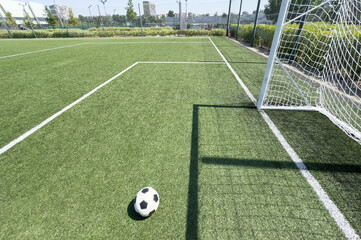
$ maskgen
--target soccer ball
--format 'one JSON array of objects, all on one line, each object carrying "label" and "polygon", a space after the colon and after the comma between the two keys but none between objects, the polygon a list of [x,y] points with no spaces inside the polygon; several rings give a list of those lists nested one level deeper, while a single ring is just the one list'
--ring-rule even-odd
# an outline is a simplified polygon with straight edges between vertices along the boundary
[{"label": "soccer ball", "polygon": [[148,217],[152,215],[157,209],[159,205],[159,196],[156,190],[151,187],[145,187],[138,192],[136,196],[136,200],[134,206],[135,211],[141,215],[143,217]]}]

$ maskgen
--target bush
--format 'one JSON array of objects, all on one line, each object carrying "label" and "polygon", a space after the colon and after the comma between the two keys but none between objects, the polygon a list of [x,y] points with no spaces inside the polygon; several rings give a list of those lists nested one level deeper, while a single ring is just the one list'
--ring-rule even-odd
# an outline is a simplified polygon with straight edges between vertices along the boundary
[{"label": "bush", "polygon": [[[57,29],[55,30],[51,29],[41,30],[39,29],[35,31],[38,38],[67,38],[96,37],[104,37],[104,33],[102,28],[96,28],[94,27],[87,30],[77,29],[69,29],[68,31],[65,29]],[[120,36],[142,36],[141,28],[137,27],[132,28],[128,27],[106,27],[105,30],[107,37]],[[164,27],[160,28],[154,27],[148,28],[143,28],[144,34],[146,36],[163,36],[180,35],[180,30],[174,30],[170,27]],[[189,29],[182,32],[186,36],[224,36],[224,29],[202,30],[197,30]],[[35,38],[31,30],[11,30],[12,34],[14,38]],[[2,30],[0,33],[0,38],[9,38],[7,31]]]}]

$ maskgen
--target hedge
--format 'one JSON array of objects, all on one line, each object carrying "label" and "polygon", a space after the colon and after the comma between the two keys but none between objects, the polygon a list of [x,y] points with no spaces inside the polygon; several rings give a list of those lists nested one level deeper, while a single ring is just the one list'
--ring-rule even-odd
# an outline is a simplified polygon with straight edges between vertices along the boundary
[{"label": "hedge", "polygon": [[[340,32],[336,25],[321,23],[313,23],[311,24],[305,24],[300,38],[301,44],[298,45],[298,50],[294,59],[297,62],[304,66],[307,61],[307,67],[315,70],[322,71],[324,66],[327,52],[327,45],[331,44],[331,33],[336,33],[337,35],[332,37],[343,44],[341,52],[349,52],[354,56],[356,56],[359,46],[357,44],[361,42],[361,26],[347,26],[348,32]],[[254,41],[254,45],[270,49],[272,44],[273,37],[276,25],[258,25],[256,29],[256,33]],[[295,25],[289,25],[284,29],[283,40],[281,43],[281,53],[282,57],[287,59],[291,53],[293,48],[298,29],[298,25],[294,24]],[[361,63],[356,60],[351,62],[348,60],[341,60],[340,64],[346,69],[348,69],[350,78],[354,78],[356,74],[361,72]],[[240,25],[238,36],[238,39],[247,43],[251,43],[253,29],[253,25]],[[231,36],[235,37],[236,35],[237,25],[231,25]]]}]

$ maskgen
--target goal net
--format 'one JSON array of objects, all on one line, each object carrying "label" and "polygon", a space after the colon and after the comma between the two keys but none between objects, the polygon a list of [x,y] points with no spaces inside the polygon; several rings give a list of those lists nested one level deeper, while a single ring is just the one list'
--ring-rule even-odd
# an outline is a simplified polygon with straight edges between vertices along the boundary
[{"label": "goal net", "polygon": [[361,0],[283,0],[261,92],[258,104],[258,109],[312,110],[319,111],[328,117],[351,137],[361,144]]}]

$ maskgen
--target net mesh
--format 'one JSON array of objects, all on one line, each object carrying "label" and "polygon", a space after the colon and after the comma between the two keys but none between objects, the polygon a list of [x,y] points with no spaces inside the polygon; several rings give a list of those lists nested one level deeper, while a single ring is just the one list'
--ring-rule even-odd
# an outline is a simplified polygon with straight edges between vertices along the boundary
[{"label": "net mesh", "polygon": [[352,137],[361,143],[361,8],[361,0],[290,0],[287,13],[286,19],[283,23],[283,28],[273,66],[261,107],[284,108],[316,109],[323,113]]}]

